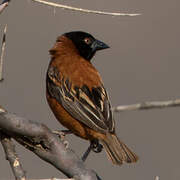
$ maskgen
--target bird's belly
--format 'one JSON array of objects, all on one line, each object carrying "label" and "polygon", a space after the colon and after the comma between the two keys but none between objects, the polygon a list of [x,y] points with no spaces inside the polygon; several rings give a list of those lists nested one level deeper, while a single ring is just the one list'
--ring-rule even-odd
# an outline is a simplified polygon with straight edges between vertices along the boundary
[{"label": "bird's belly", "polygon": [[94,134],[90,128],[89,128],[85,125],[80,122],[72,117],[54,98],[51,98],[48,94],[47,96],[47,100],[55,116],[60,123],[68,129],[70,130],[76,135],[84,139],[88,139],[89,140],[94,139],[93,135],[91,134]]}]

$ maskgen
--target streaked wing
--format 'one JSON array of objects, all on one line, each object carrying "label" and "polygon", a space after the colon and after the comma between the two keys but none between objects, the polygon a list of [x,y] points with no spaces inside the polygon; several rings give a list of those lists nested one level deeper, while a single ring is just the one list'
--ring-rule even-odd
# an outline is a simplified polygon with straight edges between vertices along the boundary
[{"label": "streaked wing", "polygon": [[47,75],[47,89],[50,95],[58,101],[66,110],[68,112],[76,119],[93,129],[104,133],[108,131],[113,131],[114,129],[114,122],[112,118],[112,114],[110,105],[107,94],[103,86],[92,88],[92,90],[91,90],[85,85],[82,87],[73,86],[69,81],[68,79],[60,78],[59,73],[57,76],[57,72],[56,69],[51,67],[48,72]]}]

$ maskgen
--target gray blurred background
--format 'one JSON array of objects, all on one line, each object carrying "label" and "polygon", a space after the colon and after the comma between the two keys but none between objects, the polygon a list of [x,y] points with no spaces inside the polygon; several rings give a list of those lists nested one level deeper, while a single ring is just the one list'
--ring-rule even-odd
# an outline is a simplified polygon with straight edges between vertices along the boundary
[{"label": "gray blurred background", "polygon": [[[10,111],[16,113],[21,116],[46,124],[50,129],[64,129],[56,120],[49,108],[46,101],[45,94],[45,76],[47,67],[50,59],[48,51],[54,43],[57,36],[65,32],[76,30],[81,30],[89,32],[99,39],[107,43],[111,48],[96,54],[93,63],[101,74],[110,97],[113,106],[129,104],[146,101],[155,100],[166,100],[179,98],[180,92],[179,74],[180,74],[180,0],[158,0],[154,1],[148,0],[80,0],[53,1],[69,5],[96,10],[113,11],[133,13],[142,13],[142,16],[132,17],[114,17],[80,13],[57,9],[52,8],[25,0],[19,0],[17,1],[12,1],[7,9],[0,16],[0,36],[1,40],[3,29],[6,23],[8,24],[7,37],[7,45],[4,66],[4,75],[5,81],[0,84],[0,104]],[[103,180],[113,179],[134,180],[153,180],[158,175],[161,180],[180,180],[180,158],[179,154],[180,150],[179,133],[180,121],[180,107],[160,110],[154,110],[118,113],[114,114],[116,121],[116,128],[118,136],[139,155],[140,159],[137,164],[129,165],[125,164],[120,167],[114,166],[108,161],[105,152],[99,154],[91,153],[86,163],[88,167],[94,169],[101,176]],[[33,178],[65,177],[64,175],[28,151],[18,145],[17,150],[28,177]],[[0,145],[0,179],[14,179],[9,165],[5,158],[2,147]],[[73,135],[69,135],[67,139],[70,143],[70,147],[77,152],[80,157],[85,150],[89,143]]]}]

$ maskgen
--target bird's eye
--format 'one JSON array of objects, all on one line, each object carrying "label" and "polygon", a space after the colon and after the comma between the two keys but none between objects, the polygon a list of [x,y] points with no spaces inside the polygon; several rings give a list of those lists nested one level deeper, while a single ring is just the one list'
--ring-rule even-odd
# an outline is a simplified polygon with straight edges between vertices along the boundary
[{"label": "bird's eye", "polygon": [[91,45],[91,39],[90,38],[86,38],[85,37],[84,42],[89,45],[90,43]]}]

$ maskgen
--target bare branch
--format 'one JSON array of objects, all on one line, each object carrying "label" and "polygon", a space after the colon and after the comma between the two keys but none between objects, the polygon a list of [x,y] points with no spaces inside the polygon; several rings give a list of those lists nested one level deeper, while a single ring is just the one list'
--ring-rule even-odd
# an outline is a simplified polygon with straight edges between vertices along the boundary
[{"label": "bare branch", "polygon": [[7,112],[1,105],[0,108],[0,113],[5,112]]},{"label": "bare branch", "polygon": [[10,0],[4,0],[0,5],[0,15],[2,13],[4,9],[8,6]]},{"label": "bare branch", "polygon": [[25,171],[23,170],[17,154],[16,155],[15,146],[12,141],[10,137],[1,132],[0,133],[0,140],[2,144],[4,151],[6,155],[6,158],[9,162],[16,180],[24,180],[26,179],[25,175]]},{"label": "bare branch", "polygon": [[33,152],[43,160],[49,163],[65,174],[69,178],[81,180],[98,180],[100,179],[96,173],[92,170],[88,169],[85,165],[82,160],[77,157],[72,150],[64,145],[63,141],[58,138],[53,132],[44,125],[39,123],[34,122],[10,113],[1,111],[6,111],[2,108],[0,108],[0,122],[0,130],[16,140],[19,143],[29,150]]},{"label": "bare branch", "polygon": [[49,179],[27,179],[30,180],[75,180],[71,178],[72,179],[63,179],[55,178],[51,178]]},{"label": "bare branch", "polygon": [[56,178],[52,177],[54,178],[44,179],[25,179],[28,180],[76,180],[71,178],[67,179],[62,179]]},{"label": "bare branch", "polygon": [[25,179],[28,180],[76,180],[71,178],[65,179],[61,179],[53,177],[54,178],[44,179]]},{"label": "bare branch", "polygon": [[7,23],[4,29],[3,36],[1,51],[0,62],[0,81],[4,80],[3,79],[3,64],[4,56],[6,41],[6,37],[7,27]]},{"label": "bare branch", "polygon": [[86,9],[78,8],[70,6],[59,4],[55,3],[42,0],[32,0],[33,2],[37,2],[43,4],[53,7],[61,8],[64,9],[73,11],[77,11],[86,13],[90,13],[103,15],[118,16],[134,16],[141,15],[137,13],[135,14],[126,13],[112,12],[108,12],[98,11]]},{"label": "bare branch", "polygon": [[145,102],[129,105],[123,105],[115,107],[113,109],[114,112],[131,111],[137,110],[141,110],[156,109],[170,107],[175,107],[180,106],[180,99],[175,99],[177,100],[161,101],[157,101]]},{"label": "bare branch", "polygon": [[159,180],[159,176],[157,176],[156,175],[155,180]]}]

